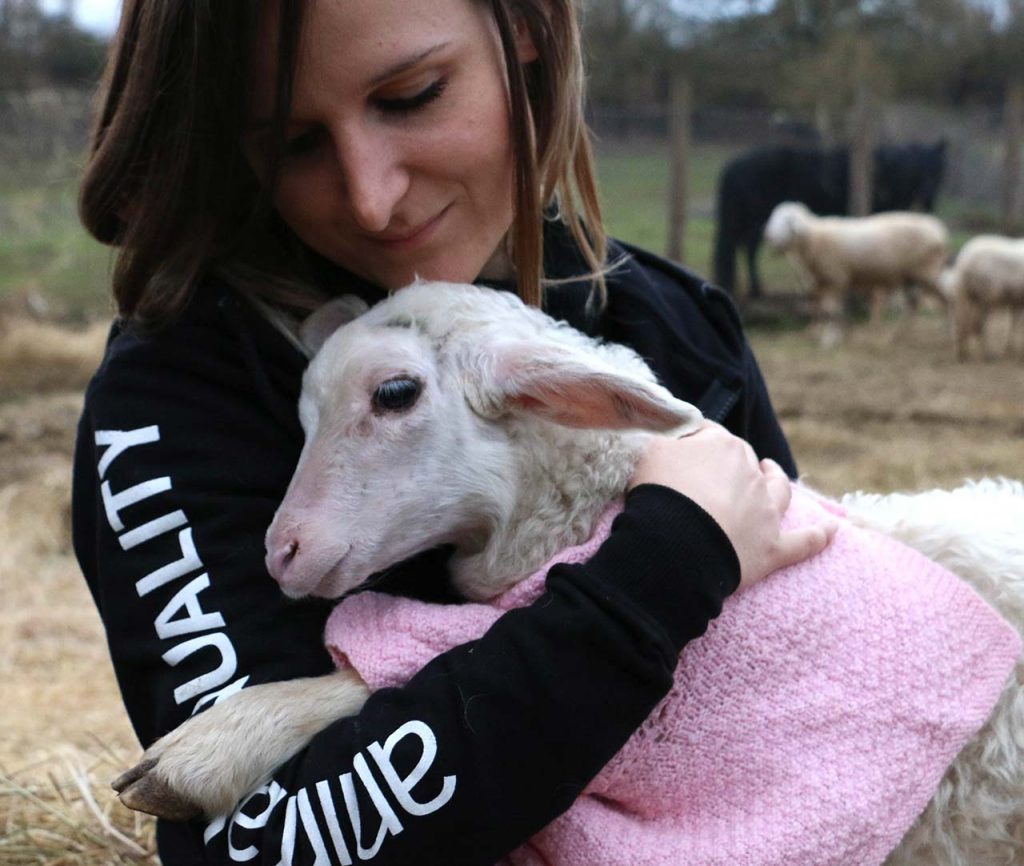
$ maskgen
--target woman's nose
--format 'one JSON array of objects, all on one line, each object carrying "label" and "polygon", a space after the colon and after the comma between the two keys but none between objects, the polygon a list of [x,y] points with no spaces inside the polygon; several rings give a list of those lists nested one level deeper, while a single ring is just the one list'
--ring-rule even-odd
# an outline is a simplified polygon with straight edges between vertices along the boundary
[{"label": "woman's nose", "polygon": [[398,206],[409,188],[409,174],[401,149],[386,136],[369,134],[365,131],[354,131],[336,137],[336,150],[345,193],[354,219],[360,228],[370,232],[382,232],[388,227]]}]

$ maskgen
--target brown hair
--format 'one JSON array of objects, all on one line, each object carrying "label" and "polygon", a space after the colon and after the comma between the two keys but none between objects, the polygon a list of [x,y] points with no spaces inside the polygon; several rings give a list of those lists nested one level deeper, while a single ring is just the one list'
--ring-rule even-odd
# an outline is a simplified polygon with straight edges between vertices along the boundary
[{"label": "brown hair", "polygon": [[[212,272],[223,273],[244,292],[280,307],[309,310],[324,298],[309,263],[310,254],[272,211],[271,194],[283,148],[303,19],[303,0],[278,0],[278,67],[271,137],[276,144],[267,180],[259,184],[244,156],[241,143],[247,122],[246,88],[263,2],[126,0],[105,73],[79,205],[83,225],[99,240],[119,247],[112,288],[119,313],[141,327],[155,328],[177,316],[200,279]],[[540,305],[543,283],[543,222],[545,209],[557,205],[593,272],[603,302],[604,234],[596,192],[590,143],[582,112],[583,63],[574,0],[476,0],[490,5],[501,38],[508,78],[513,145],[516,155],[515,214],[509,240],[519,294],[530,304]],[[529,65],[517,62],[515,28],[527,27],[539,55]]]}]

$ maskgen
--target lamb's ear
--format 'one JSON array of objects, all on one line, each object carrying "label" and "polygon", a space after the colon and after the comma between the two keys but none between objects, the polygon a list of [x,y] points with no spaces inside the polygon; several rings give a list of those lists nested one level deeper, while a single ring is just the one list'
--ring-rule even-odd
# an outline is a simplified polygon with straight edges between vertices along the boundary
[{"label": "lamb's ear", "polygon": [[311,356],[316,354],[328,338],[339,328],[366,312],[369,308],[365,301],[354,295],[343,295],[324,304],[305,319],[299,329],[299,336],[303,345]]},{"label": "lamb's ear", "polygon": [[680,434],[691,432],[701,425],[702,415],[696,407],[675,398],[664,388],[616,368],[596,355],[569,347],[540,342],[519,342],[490,348],[483,363],[474,366],[478,381],[467,386],[467,398],[475,411],[486,417],[496,417],[512,411],[531,413],[567,427],[601,429],[641,429],[659,432],[676,431]]}]

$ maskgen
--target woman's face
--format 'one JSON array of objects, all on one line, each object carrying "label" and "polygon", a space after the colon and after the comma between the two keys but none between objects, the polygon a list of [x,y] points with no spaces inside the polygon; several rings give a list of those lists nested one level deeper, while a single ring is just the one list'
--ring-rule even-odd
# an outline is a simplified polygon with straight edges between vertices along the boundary
[{"label": "woman's face", "polygon": [[[512,221],[514,169],[504,64],[495,23],[486,5],[474,0],[308,0],[285,157],[275,202],[278,212],[304,242],[328,259],[389,290],[402,287],[416,278],[473,281],[493,258],[489,273],[502,258],[498,251]],[[247,149],[258,168],[266,121],[271,117],[276,39],[268,31],[258,45],[254,102]],[[530,59],[531,45],[522,44],[519,59]],[[267,20],[277,17],[272,3]]]}]

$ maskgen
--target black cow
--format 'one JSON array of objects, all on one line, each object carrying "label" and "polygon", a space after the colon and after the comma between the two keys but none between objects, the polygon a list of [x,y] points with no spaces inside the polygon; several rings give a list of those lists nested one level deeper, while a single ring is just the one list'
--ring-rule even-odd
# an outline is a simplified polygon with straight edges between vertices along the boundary
[{"label": "black cow", "polygon": [[947,142],[943,139],[934,144],[883,145],[876,149],[874,167],[875,177],[873,195],[873,211],[908,210],[919,209],[928,212],[933,211],[940,187],[944,178]]},{"label": "black cow", "polygon": [[[849,189],[849,151],[845,148],[827,149],[782,146],[754,150],[733,159],[723,169],[719,179],[714,267],[715,281],[725,289],[736,290],[736,253],[742,247],[747,258],[751,297],[762,295],[756,260],[764,227],[774,207],[784,201],[802,201],[817,215],[842,215],[848,212]],[[943,139],[935,144],[884,145],[877,148],[874,155],[873,211],[921,209],[933,210],[944,172],[946,143]]]}]

